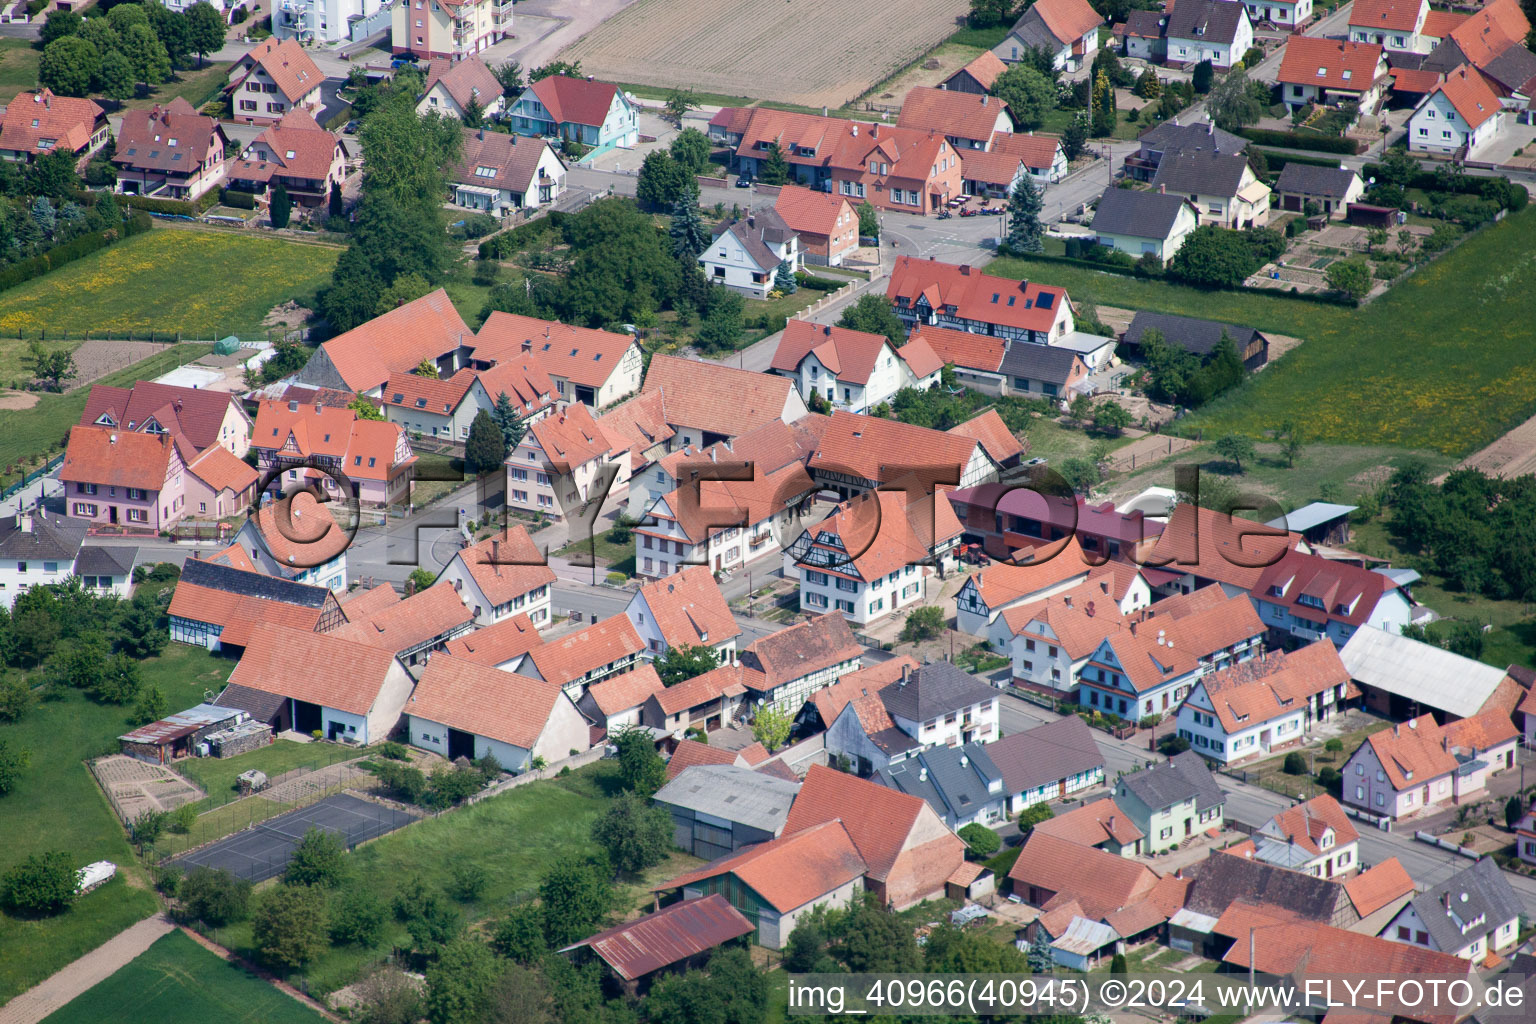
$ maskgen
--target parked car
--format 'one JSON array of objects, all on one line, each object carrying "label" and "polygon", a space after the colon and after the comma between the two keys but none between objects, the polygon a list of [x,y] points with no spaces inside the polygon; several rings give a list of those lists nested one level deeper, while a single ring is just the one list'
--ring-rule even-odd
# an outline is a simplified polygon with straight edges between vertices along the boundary
[{"label": "parked car", "polygon": [[750,188],[754,180],[749,176],[744,175],[738,177],[735,182],[735,187],[740,188]]}]

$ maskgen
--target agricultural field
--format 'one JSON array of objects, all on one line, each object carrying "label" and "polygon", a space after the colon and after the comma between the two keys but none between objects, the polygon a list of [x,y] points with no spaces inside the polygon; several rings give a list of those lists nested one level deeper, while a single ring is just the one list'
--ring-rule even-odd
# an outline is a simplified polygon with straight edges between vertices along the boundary
[{"label": "agricultural field", "polygon": [[1207,438],[1237,432],[1258,438],[1288,419],[1298,423],[1309,441],[1426,450],[1458,457],[1473,452],[1536,413],[1536,370],[1525,333],[1491,326],[1527,323],[1531,296],[1536,289],[1536,208],[1529,208],[1479,232],[1454,250],[1397,284],[1387,295],[1358,310],[1248,292],[1212,292],[1065,265],[1013,260],[994,260],[990,272],[1068,287],[1074,301],[1165,311],[1247,325],[1304,338],[1307,342],[1252,377],[1247,383],[1181,422],[1181,428],[1204,429]]},{"label": "agricultural field", "polygon": [[305,1005],[234,963],[227,962],[181,931],[173,931],[156,941],[149,949],[128,964],[45,1019],[45,1024],[106,1024],[124,1019],[124,1007],[133,1006],[133,1019],[158,1021],[162,1024],[206,1024],[215,1020],[224,1024],[317,1024],[324,1019]]},{"label": "agricultural field", "polygon": [[839,107],[855,99],[950,36],[970,9],[964,0],[897,0],[893,3],[857,0],[842,4],[798,4],[769,7],[747,0],[637,0],[560,54],[564,60],[580,60],[583,71],[605,80],[671,87],[683,84],[703,92],[782,101],[816,107]]},{"label": "agricultural field", "polygon": [[157,229],[130,238],[0,294],[0,338],[41,333],[114,335],[180,332],[185,337],[210,340],[236,333],[262,334],[261,322],[274,305],[293,298],[308,306],[316,288],[327,281],[341,249],[211,230]]},{"label": "agricultural field", "polygon": [[[120,878],[87,895],[63,914],[43,920],[16,920],[0,912],[0,1002],[8,999],[157,909],[157,902],[137,875],[137,861],[114,813],[83,761],[117,749],[116,737],[131,728],[128,707],[94,703],[77,690],[64,690],[57,699],[40,702],[21,722],[0,724],[0,736],[10,747],[30,750],[32,762],[14,790],[4,797],[5,842],[0,843],[0,872],[31,855],[53,849],[67,850],[80,864],[109,859],[135,878]],[[139,663],[145,684],[159,687],[169,705],[180,710],[202,701],[205,689],[220,690],[234,665],[199,648],[172,646],[156,657]]]}]

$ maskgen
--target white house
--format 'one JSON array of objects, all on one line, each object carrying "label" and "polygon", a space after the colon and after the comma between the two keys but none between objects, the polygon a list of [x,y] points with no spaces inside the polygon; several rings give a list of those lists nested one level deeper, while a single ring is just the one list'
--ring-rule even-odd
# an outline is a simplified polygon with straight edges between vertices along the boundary
[{"label": "white house", "polygon": [[1151,254],[1164,263],[1172,259],[1182,245],[1184,240],[1199,224],[1199,212],[1184,196],[1167,192],[1148,192],[1110,187],[1100,197],[1091,226],[1100,245],[1137,257]]},{"label": "white house", "polygon": [[456,119],[463,118],[466,112],[477,105],[482,116],[487,119],[500,116],[506,109],[501,82],[479,56],[471,55],[457,61],[446,58],[434,58],[429,62],[425,88],[416,108],[418,114],[436,113]]},{"label": "white house", "polygon": [[132,572],[138,553],[137,548],[82,546],[88,527],[85,521],[67,516],[50,516],[42,506],[0,519],[0,606],[10,608],[19,596],[35,586],[60,583],[73,576],[90,592],[128,597]]},{"label": "white house", "polygon": [[616,403],[640,390],[644,357],[639,341],[633,334],[599,330],[493,310],[474,337],[470,363],[481,369],[521,359],[549,375],[558,401],[582,404],[596,411]]},{"label": "white house", "polygon": [[797,388],[808,403],[813,394],[823,396],[830,406],[855,412],[865,412],[891,399],[902,388],[926,390],[938,382],[943,364],[925,342],[910,343],[897,350],[886,336],[794,319],[788,321],[769,367],[770,371],[794,380]]},{"label": "white house", "polygon": [[511,135],[482,129],[466,130],[460,159],[448,174],[455,206],[501,216],[544,207],[560,197],[565,187],[566,167],[547,140]]},{"label": "white house", "polygon": [[1508,714],[1496,708],[1440,727],[1431,713],[1369,735],[1345,764],[1342,790],[1345,803],[1377,816],[1398,819],[1450,802],[1458,803],[1481,796],[1490,775],[1515,767],[1519,734]]},{"label": "white house", "polygon": [[285,113],[294,108],[306,109],[313,115],[319,112],[322,104],[321,87],[325,77],[314,61],[296,39],[271,37],[259,43],[235,63],[229,76],[234,116],[237,121],[255,124],[269,124],[281,121]]},{"label": "white house", "polygon": [[703,646],[712,649],[722,663],[733,661],[740,630],[710,569],[702,565],[682,567],[672,575],[643,584],[630,600],[625,611],[645,645],[646,656],[652,659],[662,656],[674,646]]},{"label": "white house", "polygon": [[1511,950],[1516,941],[1524,908],[1494,858],[1485,856],[1444,881],[1433,884],[1415,896],[1380,934],[1385,939],[1458,956],[1476,963]]},{"label": "white house", "polygon": [[1340,804],[1331,795],[1323,794],[1309,800],[1296,804],[1278,813],[1253,833],[1251,839],[1227,849],[1225,853],[1325,879],[1342,879],[1355,874],[1360,868],[1358,849],[1359,832]]},{"label": "white house", "polygon": [[1279,649],[1203,677],[1177,711],[1178,731],[1199,754],[1225,765],[1260,756],[1300,743],[1315,724],[1342,709],[1344,701],[1359,694],[1332,643],[1320,640],[1287,654]]},{"label": "white house", "polygon": [[792,462],[770,473],[754,461],[751,480],[697,480],[655,499],[634,532],[636,549],[636,575],[661,579],[689,565],[704,565],[715,571],[738,568],[778,552],[783,541],[794,538],[803,504],[817,489],[802,463]]},{"label": "white house", "polygon": [[549,625],[550,617],[551,589],[556,577],[523,525],[517,525],[455,553],[438,579],[450,583],[480,625],[488,625],[518,614],[525,614],[536,627]]},{"label": "white house", "polygon": [[1009,638],[1001,647],[1010,653],[1014,685],[1023,685],[1048,692],[1069,693],[1076,688],[1080,673],[1106,637],[1126,626],[1124,616],[1151,603],[1151,591],[1144,578],[1131,566],[1118,565],[1095,569],[1083,584],[1044,600],[1005,608],[998,620]]},{"label": "white house", "polygon": [[576,402],[532,424],[507,460],[507,505],[525,511],[537,511],[560,519],[576,511],[583,503],[598,496],[605,485],[609,496],[622,491],[629,481],[630,463],[628,448],[615,450],[606,434],[598,426],[585,405]]},{"label": "white house", "polygon": [[1267,23],[1277,28],[1294,29],[1310,20],[1313,13],[1313,0],[1246,0],[1245,4],[1250,21],[1254,23]]},{"label": "white house", "polygon": [[1265,569],[1251,595],[1263,623],[1278,633],[1307,643],[1325,636],[1340,648],[1364,624],[1396,634],[1412,620],[1412,605],[1402,588],[1388,575],[1341,562],[1292,550]]},{"label": "white house", "polygon": [[1343,103],[1354,103],[1362,113],[1375,112],[1389,81],[1385,52],[1380,45],[1303,36],[1296,36],[1287,42],[1277,78],[1281,98],[1289,110],[1294,111],[1309,104],[1337,106]]},{"label": "white house", "polygon": [[988,638],[995,647],[1011,642],[1011,633],[1005,633],[1006,626],[995,626],[1005,608],[1039,601],[1077,586],[1088,579],[1091,567],[1076,538],[1069,538],[1060,550],[1040,560],[1021,563],[997,562],[972,575],[956,594],[956,628],[963,632]]},{"label": "white house", "polygon": [[1414,53],[1426,53],[1433,49],[1434,40],[1422,32],[1431,13],[1429,0],[1356,0],[1348,17],[1348,39],[1353,42],[1372,43],[1391,51]]},{"label": "white house", "polygon": [[[272,32],[275,37],[281,39],[293,38],[304,44],[330,44],[344,41],[350,38],[351,23],[356,19],[369,19],[375,17],[384,6],[384,0],[279,0],[272,7]],[[178,0],[165,0],[168,6],[176,6]],[[180,3],[190,6],[191,0],[180,0]],[[231,2],[231,10],[238,4]]]},{"label": "white house", "polygon": [[633,147],[638,139],[637,111],[623,91],[612,84],[560,74],[549,76],[531,84],[519,96],[510,110],[510,126],[518,135],[551,136],[578,143],[590,150],[601,152],[617,147]]},{"label": "white house", "polygon": [[1501,131],[1504,116],[1498,96],[1485,78],[1472,65],[1463,65],[1450,73],[1415,109],[1408,122],[1408,142],[1410,151],[1465,156],[1475,153]]},{"label": "white house", "polygon": [[1036,48],[1044,48],[1052,54],[1054,67],[1061,70],[1075,71],[1090,64],[1098,47],[1098,30],[1105,20],[1084,0],[1040,0],[1027,8],[1000,44],[992,48],[992,52],[1004,61],[1011,63],[1023,60],[1029,51]]},{"label": "white house", "polygon": [[1207,150],[1184,150],[1163,155],[1152,182],[1154,189],[1187,198],[1199,213],[1200,224],[1215,224],[1232,229],[1265,226],[1269,218],[1271,189],[1255,176],[1242,153],[1222,154]]},{"label": "white house", "polygon": [[1177,65],[1194,65],[1209,60],[1216,69],[1224,70],[1241,61],[1253,44],[1252,24],[1242,3],[1235,0],[1186,0],[1175,7],[1168,17],[1167,35],[1167,63]]},{"label": "white house", "polygon": [[405,707],[411,743],[451,759],[493,756],[504,770],[520,773],[532,767],[536,758],[548,764],[590,749],[588,722],[559,684],[501,671],[441,653],[430,660]]},{"label": "white house", "polygon": [[797,237],[774,209],[766,208],[739,220],[725,222],[714,228],[714,240],[697,259],[707,279],[713,284],[724,285],[752,298],[765,299],[776,287],[776,278],[781,265],[787,264],[791,273],[802,264]]},{"label": "white house", "polygon": [[462,369],[446,380],[409,372],[390,375],[379,396],[385,418],[417,436],[466,441],[475,417],[482,411],[494,415],[501,394],[506,394],[519,418],[528,426],[552,412],[556,401],[553,381],[538,363],[524,356],[499,362],[489,370]]},{"label": "white house", "polygon": [[320,505],[309,493],[299,492],[284,504],[280,501],[267,504],[255,515],[247,518],[235,535],[234,542],[243,549],[260,572],[300,583],[322,586],[339,593],[344,592],[348,586],[346,551],[351,538],[343,520],[336,518],[335,504]]}]

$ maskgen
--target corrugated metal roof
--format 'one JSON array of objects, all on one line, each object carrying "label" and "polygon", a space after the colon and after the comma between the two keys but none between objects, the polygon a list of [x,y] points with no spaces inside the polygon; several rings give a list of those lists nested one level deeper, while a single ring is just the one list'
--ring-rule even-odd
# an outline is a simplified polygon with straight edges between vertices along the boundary
[{"label": "corrugated metal roof", "polygon": [[1464,719],[1478,714],[1505,676],[1504,670],[1477,662],[1434,646],[1366,625],[1359,628],[1340,651],[1341,659],[1354,680]]},{"label": "corrugated metal roof", "polygon": [[654,796],[655,802],[689,809],[765,831],[777,836],[782,832],[791,805],[801,785],[746,768],[732,765],[693,765],[686,768]]},{"label": "corrugated metal roof", "polygon": [[1300,533],[1348,515],[1356,510],[1358,506],[1353,506],[1324,502],[1312,502],[1267,523],[1268,526]]},{"label": "corrugated metal roof", "polygon": [[1115,930],[1105,923],[1092,921],[1081,917],[1074,917],[1063,936],[1051,943],[1052,947],[1067,952],[1087,956],[1120,938]]},{"label": "corrugated metal roof", "polygon": [[241,713],[239,710],[207,704],[200,704],[192,708],[144,726],[119,737],[121,741],[134,743],[163,745],[208,726],[231,720]]},{"label": "corrugated metal roof", "polygon": [[623,979],[634,980],[753,931],[755,926],[718,893],[683,901],[641,918],[609,929],[562,949],[562,953],[584,946],[589,947]]}]

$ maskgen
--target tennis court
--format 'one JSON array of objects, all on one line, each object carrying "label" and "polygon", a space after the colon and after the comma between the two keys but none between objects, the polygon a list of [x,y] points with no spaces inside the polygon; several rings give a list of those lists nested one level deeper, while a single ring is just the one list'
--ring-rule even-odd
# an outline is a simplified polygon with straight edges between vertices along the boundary
[{"label": "tennis court", "polygon": [[388,833],[418,819],[416,815],[346,794],[338,794],[326,798],[310,806],[275,817],[172,861],[175,866],[185,869],[201,866],[224,870],[254,883],[279,875],[285,870],[294,849],[312,827],[337,835],[347,848]]}]

